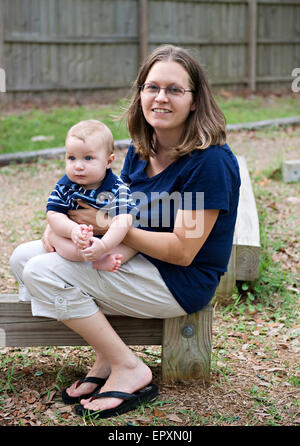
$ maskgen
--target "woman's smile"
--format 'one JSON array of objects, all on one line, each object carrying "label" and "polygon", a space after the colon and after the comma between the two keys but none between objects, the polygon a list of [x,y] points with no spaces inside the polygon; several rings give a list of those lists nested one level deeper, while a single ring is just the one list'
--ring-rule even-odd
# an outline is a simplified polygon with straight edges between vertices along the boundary
[{"label": "woman's smile", "polygon": [[[173,61],[165,62],[161,61],[155,63],[150,70],[144,83],[149,83],[159,87],[157,92],[141,91],[141,104],[145,119],[154,129],[157,137],[162,137],[171,131],[173,135],[179,140],[181,136],[187,118],[190,112],[195,109],[193,97],[190,91],[190,83],[189,76],[185,69],[178,63]],[[173,86],[188,91],[182,96],[171,95],[167,92],[168,88]]]},{"label": "woman's smile", "polygon": [[158,108],[154,108],[151,110],[155,113],[164,114],[171,113],[171,111],[166,109]]}]

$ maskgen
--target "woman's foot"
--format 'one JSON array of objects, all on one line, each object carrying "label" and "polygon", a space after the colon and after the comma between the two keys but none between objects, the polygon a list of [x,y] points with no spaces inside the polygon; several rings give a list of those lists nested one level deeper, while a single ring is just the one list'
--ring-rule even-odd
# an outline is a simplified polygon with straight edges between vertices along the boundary
[{"label": "woman's foot", "polygon": [[[71,397],[78,397],[89,394],[97,389],[97,384],[93,383],[85,382],[87,383],[81,383],[78,387],[78,380],[70,386],[70,387],[66,389],[67,394]],[[110,368],[108,363],[104,360],[99,360],[97,357],[93,366],[86,376],[88,377],[90,376],[102,378],[107,378],[110,373]]]},{"label": "woman's foot", "polygon": [[[100,393],[110,391],[115,391],[132,393],[143,388],[152,381],[152,373],[149,367],[139,359],[137,357],[136,366],[132,368],[125,367],[118,367],[112,370],[110,375],[103,387],[101,388]],[[117,398],[102,398],[93,400],[89,399],[82,399],[80,402],[84,408],[95,411],[111,409],[120,405],[124,400]]]},{"label": "woman's foot", "polygon": [[99,260],[93,262],[93,268],[97,269],[98,270],[103,270],[107,271],[116,272],[120,267],[122,263],[123,254],[107,254],[102,256]]}]

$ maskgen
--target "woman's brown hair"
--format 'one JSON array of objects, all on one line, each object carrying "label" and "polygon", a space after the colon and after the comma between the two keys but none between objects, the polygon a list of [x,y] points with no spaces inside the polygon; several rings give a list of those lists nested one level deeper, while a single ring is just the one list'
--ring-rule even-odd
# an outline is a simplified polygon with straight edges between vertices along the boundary
[{"label": "woman's brown hair", "polygon": [[144,84],[150,70],[156,62],[165,61],[173,61],[178,63],[183,66],[189,75],[190,83],[190,89],[194,91],[193,95],[195,106],[195,111],[191,111],[186,121],[185,130],[177,147],[174,147],[173,158],[176,159],[196,149],[205,149],[211,145],[220,144],[224,144],[226,140],[226,128],[225,117],[215,101],[204,72],[200,65],[185,49],[171,45],[164,45],[154,50],[147,58],[140,69],[136,80],[133,87],[134,93],[131,102],[127,111],[127,123],[130,134],[137,152],[143,160],[148,160],[150,156],[156,153],[153,127],[145,120],[141,106],[140,95],[140,87]]}]

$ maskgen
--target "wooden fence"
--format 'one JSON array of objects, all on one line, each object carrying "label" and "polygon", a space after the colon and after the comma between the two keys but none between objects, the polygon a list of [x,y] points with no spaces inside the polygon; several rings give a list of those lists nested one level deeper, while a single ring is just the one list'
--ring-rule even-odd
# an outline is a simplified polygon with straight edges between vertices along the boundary
[{"label": "wooden fence", "polygon": [[0,0],[0,67],[6,69],[6,97],[15,97],[22,93],[63,92],[127,89],[131,87],[141,61],[152,49],[163,43],[172,43],[189,49],[204,66],[212,85],[227,88],[249,88],[253,91],[265,87],[290,87],[293,79],[291,74],[293,69],[300,66],[300,0],[98,0]]}]

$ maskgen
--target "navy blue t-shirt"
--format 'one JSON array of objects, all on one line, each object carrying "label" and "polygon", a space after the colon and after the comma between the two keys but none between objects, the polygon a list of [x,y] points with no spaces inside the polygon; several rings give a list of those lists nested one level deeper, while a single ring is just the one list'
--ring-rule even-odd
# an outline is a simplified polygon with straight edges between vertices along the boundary
[{"label": "navy blue t-shirt", "polygon": [[[238,204],[240,181],[239,168],[237,160],[227,144],[220,146],[211,146],[204,150],[197,150],[176,160],[160,173],[150,178],[146,174],[147,161],[142,161],[136,152],[134,146],[130,144],[121,174],[122,180],[130,186],[132,197],[140,211],[134,224],[143,230],[173,232],[177,209],[216,209],[220,210],[216,223],[206,241],[189,266],[174,265],[143,254],[146,258],[156,266],[167,286],[178,302],[188,314],[198,311],[206,305],[213,297],[221,276],[226,271],[231,251]],[[163,211],[169,209],[167,213]]]}]

